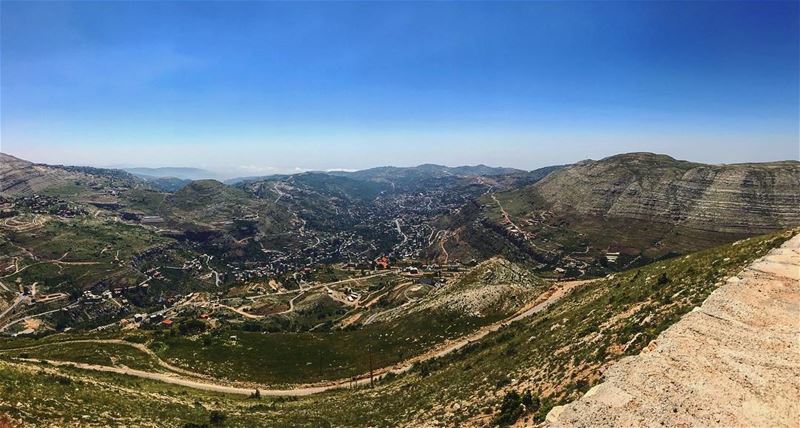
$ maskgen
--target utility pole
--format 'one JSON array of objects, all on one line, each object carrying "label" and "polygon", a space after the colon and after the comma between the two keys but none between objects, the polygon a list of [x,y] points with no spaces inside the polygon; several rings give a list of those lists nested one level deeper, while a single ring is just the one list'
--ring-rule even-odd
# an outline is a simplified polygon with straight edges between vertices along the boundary
[{"label": "utility pole", "polygon": [[372,351],[369,351],[369,362],[370,382],[370,386],[372,389],[373,385],[373,356]]}]

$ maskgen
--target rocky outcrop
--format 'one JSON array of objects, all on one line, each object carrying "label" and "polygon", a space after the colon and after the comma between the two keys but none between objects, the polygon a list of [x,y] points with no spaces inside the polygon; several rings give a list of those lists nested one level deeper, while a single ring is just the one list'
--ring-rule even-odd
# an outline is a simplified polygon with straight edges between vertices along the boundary
[{"label": "rocky outcrop", "polygon": [[513,314],[526,304],[541,296],[550,287],[546,282],[521,266],[499,257],[494,257],[476,266],[456,280],[434,288],[425,298],[401,310],[394,308],[369,318],[369,322],[386,321],[411,313],[430,311],[443,311],[478,317],[500,316],[505,317]]},{"label": "rocky outcrop", "polygon": [[676,160],[668,156],[648,153],[632,153],[610,157],[597,161],[584,161],[551,174],[530,188],[532,198],[542,201],[545,207],[557,213],[567,213],[612,219],[628,219],[669,224],[698,230],[742,234],[758,234],[788,228],[800,224],[800,161],[723,165],[707,165]]},{"label": "rocky outcrop", "polygon": [[800,420],[800,234],[755,262],[710,295],[703,305],[666,330],[640,355],[623,359],[606,371],[604,382],[591,389],[580,399],[566,406],[554,408],[547,416],[548,425],[555,427],[642,426],[796,426]]}]

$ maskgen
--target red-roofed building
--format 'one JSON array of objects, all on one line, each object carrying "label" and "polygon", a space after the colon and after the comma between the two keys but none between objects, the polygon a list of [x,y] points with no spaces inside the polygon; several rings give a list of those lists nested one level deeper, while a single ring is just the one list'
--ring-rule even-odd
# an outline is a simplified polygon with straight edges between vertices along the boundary
[{"label": "red-roofed building", "polygon": [[381,257],[375,260],[376,265],[382,269],[388,269],[390,265],[390,263],[388,257],[384,256]]}]

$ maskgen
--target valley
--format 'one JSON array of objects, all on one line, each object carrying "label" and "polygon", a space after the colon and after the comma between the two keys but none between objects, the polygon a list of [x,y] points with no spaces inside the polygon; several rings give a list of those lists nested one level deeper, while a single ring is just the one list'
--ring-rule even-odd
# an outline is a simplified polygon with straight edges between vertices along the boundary
[{"label": "valley", "polygon": [[729,428],[800,428],[800,19],[800,1],[535,1],[152,1],[0,0],[0,428]]},{"label": "valley", "polygon": [[[717,288],[724,280],[794,235],[800,220],[800,162],[714,166],[678,161],[663,155],[636,153],[530,171],[485,167],[385,167],[353,172],[312,172],[231,180],[158,180],[117,170],[35,164],[0,154],[0,380],[6,388],[0,412],[34,425],[39,420],[68,425],[146,424],[153,411],[130,407],[121,415],[117,392],[144,407],[155,401],[166,405],[161,416],[175,425],[200,424],[214,412],[223,412],[231,426],[274,425],[278,426],[365,425],[383,418],[385,426],[543,424],[550,408],[573,401],[602,379],[602,373],[621,358],[637,354]],[[74,388],[67,401],[52,401],[67,388]],[[77,407],[91,397],[92,412]],[[40,408],[58,409],[49,417]]]}]

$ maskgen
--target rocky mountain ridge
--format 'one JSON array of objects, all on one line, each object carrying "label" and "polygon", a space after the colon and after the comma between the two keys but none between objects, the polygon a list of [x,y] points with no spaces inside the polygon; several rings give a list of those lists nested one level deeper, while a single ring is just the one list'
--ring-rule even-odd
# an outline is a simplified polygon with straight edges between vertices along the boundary
[{"label": "rocky mountain ridge", "polygon": [[0,152],[0,194],[9,195],[27,195],[49,191],[74,194],[79,193],[93,193],[101,187],[123,186],[128,187],[144,187],[144,182],[133,175],[124,171],[111,169],[87,167],[37,164]]},{"label": "rocky mountain ridge", "polygon": [[597,161],[584,161],[551,174],[527,190],[547,208],[558,213],[573,213],[583,216],[650,221],[701,230],[710,230],[728,233],[763,233],[800,225],[800,162],[792,161],[723,165],[709,165],[676,160],[668,156],[649,153],[631,153],[614,156]]}]

